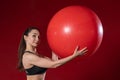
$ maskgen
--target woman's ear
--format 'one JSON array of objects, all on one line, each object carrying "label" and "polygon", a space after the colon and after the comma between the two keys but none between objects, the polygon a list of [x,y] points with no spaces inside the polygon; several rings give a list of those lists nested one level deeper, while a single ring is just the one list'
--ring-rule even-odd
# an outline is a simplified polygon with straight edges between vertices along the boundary
[{"label": "woman's ear", "polygon": [[27,37],[28,36],[24,35],[24,39],[26,42],[27,38]]}]

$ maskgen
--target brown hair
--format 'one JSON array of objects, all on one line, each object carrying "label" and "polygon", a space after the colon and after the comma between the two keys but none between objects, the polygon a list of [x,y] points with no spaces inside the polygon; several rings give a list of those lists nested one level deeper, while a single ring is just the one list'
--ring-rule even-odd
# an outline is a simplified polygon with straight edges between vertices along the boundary
[{"label": "brown hair", "polygon": [[24,39],[24,35],[28,36],[29,33],[34,29],[38,30],[38,31],[40,30],[36,27],[28,27],[24,32],[21,38],[18,50],[18,63],[17,68],[21,71],[25,70],[24,69],[22,62],[22,58],[25,50],[26,48],[26,43]]}]

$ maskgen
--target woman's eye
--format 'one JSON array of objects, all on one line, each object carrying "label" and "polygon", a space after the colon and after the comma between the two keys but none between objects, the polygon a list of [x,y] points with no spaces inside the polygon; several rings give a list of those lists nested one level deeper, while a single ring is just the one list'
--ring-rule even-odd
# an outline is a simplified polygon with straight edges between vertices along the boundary
[{"label": "woman's eye", "polygon": [[36,35],[33,35],[33,37],[36,37]]}]

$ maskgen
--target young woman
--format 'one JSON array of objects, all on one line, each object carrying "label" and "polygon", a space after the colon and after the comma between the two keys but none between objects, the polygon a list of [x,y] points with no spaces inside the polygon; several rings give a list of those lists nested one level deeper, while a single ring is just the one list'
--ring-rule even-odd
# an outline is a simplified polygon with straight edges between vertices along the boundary
[{"label": "young woman", "polygon": [[38,54],[37,49],[36,49],[40,41],[40,33],[38,28],[34,27],[28,27],[30,28],[26,29],[21,39],[21,40],[18,51],[19,55],[18,68],[20,71],[24,71],[26,72],[27,80],[45,80],[45,74],[47,69],[50,68],[56,68],[64,64],[78,56],[80,56],[86,53],[88,51],[86,50],[88,49],[84,48],[78,51],[78,47],[75,48],[77,49],[75,49],[73,54],[65,58],[59,59],[59,61],[57,55],[52,52],[52,59],[48,58],[49,57],[41,56],[42,55]]}]

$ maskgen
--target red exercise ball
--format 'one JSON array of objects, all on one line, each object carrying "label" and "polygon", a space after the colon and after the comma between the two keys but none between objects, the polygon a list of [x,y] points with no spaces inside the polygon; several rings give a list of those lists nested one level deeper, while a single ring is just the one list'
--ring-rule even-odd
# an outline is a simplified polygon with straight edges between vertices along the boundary
[{"label": "red exercise ball", "polygon": [[50,47],[57,55],[61,57],[65,57],[70,55],[74,53],[73,52],[77,45],[80,46],[80,49],[84,48],[82,47],[87,47],[88,49],[88,51],[86,55],[90,55],[94,53],[98,48],[100,45],[102,41],[103,33],[103,28],[100,20],[96,14],[91,10],[88,8],[80,6],[70,6],[66,7],[57,12],[52,18],[49,23],[47,31],[47,35],[48,43]]}]

